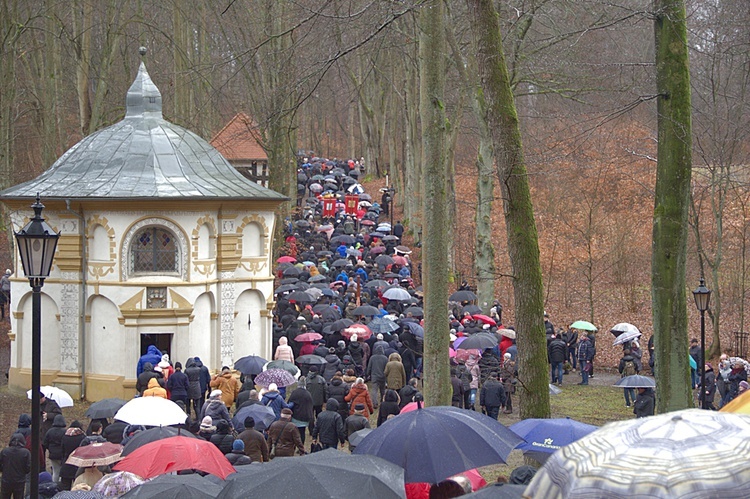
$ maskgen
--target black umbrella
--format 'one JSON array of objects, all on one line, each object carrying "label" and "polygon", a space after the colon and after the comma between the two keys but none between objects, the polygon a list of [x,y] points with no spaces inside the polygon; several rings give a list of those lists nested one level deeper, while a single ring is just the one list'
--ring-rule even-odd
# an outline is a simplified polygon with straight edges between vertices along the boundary
[{"label": "black umbrella", "polygon": [[280,284],[284,285],[293,284],[297,285],[296,284],[300,283],[299,279],[296,277],[286,277],[282,279],[281,278]]},{"label": "black umbrella", "polygon": [[424,312],[422,308],[414,306],[412,306],[404,310],[404,314],[412,313],[412,316],[420,318],[424,317]]},{"label": "black umbrella", "polygon": [[125,400],[117,398],[107,398],[93,403],[85,413],[85,417],[92,419],[103,419],[112,418],[119,409],[127,403]]},{"label": "black umbrella", "polygon": [[310,227],[310,223],[306,220],[298,220],[294,222],[294,224],[295,226],[301,228],[308,228]]},{"label": "black umbrella", "polygon": [[121,456],[125,457],[137,449],[149,443],[163,439],[173,437],[178,435],[190,438],[199,438],[186,430],[182,430],[169,426],[161,426],[136,433],[127,443],[124,447]]},{"label": "black umbrella", "polygon": [[352,263],[351,261],[343,258],[342,258],[335,260],[332,265],[332,267],[338,267],[338,268],[342,267],[346,267],[347,265],[351,265]]},{"label": "black umbrella", "polygon": [[357,316],[374,316],[379,314],[380,312],[376,307],[369,305],[362,305],[355,308],[351,311],[351,314]]},{"label": "black umbrella", "polygon": [[324,283],[329,282],[329,278],[321,274],[319,274],[309,278],[308,281],[310,283]]},{"label": "black umbrella", "polygon": [[335,308],[328,306],[321,314],[321,319],[325,322],[332,322],[341,319],[341,313]]},{"label": "black umbrella", "polygon": [[476,294],[469,290],[459,290],[449,296],[449,301],[458,302],[472,302],[478,299],[477,298]]},{"label": "black umbrella", "polygon": [[298,268],[293,266],[285,269],[284,270],[282,274],[285,277],[297,277],[301,274],[301,270]]},{"label": "black umbrella", "polygon": [[458,347],[460,349],[476,349],[483,350],[489,348],[493,348],[498,345],[498,340],[495,334],[489,333],[477,333],[470,336],[460,343]]},{"label": "black umbrella", "polygon": [[349,443],[352,447],[356,447],[367,435],[374,430],[371,428],[366,428],[353,432],[348,438]]},{"label": "black umbrella", "polygon": [[382,267],[385,267],[394,263],[393,259],[390,255],[381,254],[375,258],[374,263]]},{"label": "black umbrella", "polygon": [[256,375],[263,371],[263,366],[269,361],[259,356],[253,355],[247,356],[238,359],[234,364],[234,369],[239,371],[244,374],[249,375]]},{"label": "black umbrella", "polygon": [[193,499],[214,498],[220,493],[222,486],[207,479],[198,474],[179,475],[163,474],[132,489],[127,493],[120,497],[135,498],[153,498],[157,497],[161,499]]},{"label": "black umbrella", "polygon": [[327,449],[320,452],[290,459],[275,459],[267,463],[238,467],[238,473],[229,476],[221,492],[217,497],[221,499],[256,497],[305,497],[350,498],[354,495],[359,497],[388,498],[404,498],[404,469],[382,459],[372,456],[359,456],[341,452],[333,449]]},{"label": "black umbrella", "polygon": [[303,291],[296,291],[286,296],[287,300],[303,303],[311,303],[315,301],[311,295]]},{"label": "black umbrella", "polygon": [[310,366],[314,365],[321,366],[327,364],[327,362],[324,358],[317,355],[310,354],[308,355],[303,355],[296,358],[295,362],[298,364]]},{"label": "black umbrella", "polygon": [[363,286],[366,288],[384,288],[391,285],[389,283],[383,280],[377,279],[369,281]]},{"label": "black umbrella", "polygon": [[346,245],[355,244],[356,240],[353,236],[349,235],[343,234],[331,238],[331,242],[335,242],[340,244],[342,243]]},{"label": "black umbrella", "polygon": [[320,251],[316,253],[316,257],[317,256],[321,258],[326,258],[332,256],[333,253],[330,251]]},{"label": "black umbrella", "polygon": [[350,319],[345,318],[343,319],[339,319],[332,323],[331,326],[331,330],[334,331],[340,331],[350,326],[355,322]]},{"label": "black umbrella", "polygon": [[330,308],[330,304],[321,303],[323,304],[317,304],[313,306],[313,312],[316,314],[320,314],[328,308]]},{"label": "black umbrella", "polygon": [[298,288],[297,284],[283,284],[274,290],[274,294],[276,295],[291,291],[297,290]]},{"label": "black umbrella", "polygon": [[377,317],[370,321],[367,325],[374,334],[384,333],[390,333],[399,329],[399,325],[393,321],[389,319],[382,317]]},{"label": "black umbrella", "polygon": [[479,306],[475,305],[471,304],[473,305],[467,305],[462,308],[463,313],[467,312],[472,315],[477,314],[481,314],[482,310]]},{"label": "black umbrella", "polygon": [[522,484],[500,483],[492,483],[471,494],[464,495],[463,497],[468,498],[493,499],[521,499],[525,490],[528,485]]}]

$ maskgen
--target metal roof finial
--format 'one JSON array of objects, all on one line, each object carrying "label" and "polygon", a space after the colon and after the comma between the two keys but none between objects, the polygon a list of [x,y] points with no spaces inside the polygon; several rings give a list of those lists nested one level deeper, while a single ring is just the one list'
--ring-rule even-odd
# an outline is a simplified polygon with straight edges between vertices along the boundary
[{"label": "metal roof finial", "polygon": [[141,57],[143,57],[145,56],[147,52],[147,48],[144,46],[140,46],[138,50]]}]

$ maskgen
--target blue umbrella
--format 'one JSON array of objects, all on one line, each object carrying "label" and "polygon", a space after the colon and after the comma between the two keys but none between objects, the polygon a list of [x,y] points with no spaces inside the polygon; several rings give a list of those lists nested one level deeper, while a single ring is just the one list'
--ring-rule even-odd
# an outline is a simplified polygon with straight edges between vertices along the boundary
[{"label": "blue umbrella", "polygon": [[409,331],[415,336],[422,338],[424,338],[424,330],[422,326],[414,322],[405,322],[401,325],[405,328],[403,329]]},{"label": "blue umbrella", "polygon": [[263,371],[263,367],[268,361],[259,356],[251,355],[238,359],[234,364],[234,369],[239,371],[244,374],[249,375],[255,375],[259,374]]},{"label": "blue umbrella", "polygon": [[235,429],[239,429],[244,427],[244,422],[247,417],[252,417],[255,421],[255,430],[262,431],[268,428],[275,420],[275,414],[272,408],[259,403],[243,407],[238,411],[232,419],[232,424]]},{"label": "blue umbrella", "polygon": [[437,406],[414,410],[390,419],[367,435],[353,453],[375,455],[405,468],[405,482],[420,482],[437,483],[455,474],[486,465],[504,463],[511,450],[523,440],[496,420],[478,412],[447,406]]},{"label": "blue umbrella", "polygon": [[508,428],[526,441],[517,446],[524,454],[541,463],[545,462],[547,458],[559,448],[574,442],[599,428],[596,426],[582,423],[569,418],[543,419],[530,418],[514,424]]}]

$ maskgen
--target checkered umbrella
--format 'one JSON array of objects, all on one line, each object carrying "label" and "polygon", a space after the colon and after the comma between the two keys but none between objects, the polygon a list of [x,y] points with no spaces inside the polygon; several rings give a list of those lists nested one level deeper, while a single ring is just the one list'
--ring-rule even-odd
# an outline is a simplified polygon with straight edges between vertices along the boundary
[{"label": "checkered umbrella", "polygon": [[536,475],[524,493],[524,497],[539,498],[602,498],[664,497],[697,498],[702,497],[745,498],[750,487],[750,468],[746,465],[750,456],[750,416],[695,409],[689,409],[645,418],[611,423],[554,453]]}]

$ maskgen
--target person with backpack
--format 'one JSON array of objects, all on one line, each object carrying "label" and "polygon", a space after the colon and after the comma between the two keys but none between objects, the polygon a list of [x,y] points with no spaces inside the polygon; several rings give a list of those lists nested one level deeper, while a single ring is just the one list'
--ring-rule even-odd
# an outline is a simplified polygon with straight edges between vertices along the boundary
[{"label": "person with backpack", "polygon": [[[622,378],[634,375],[638,373],[637,365],[635,359],[632,355],[630,349],[623,350],[623,355],[620,361],[618,368]],[[626,407],[631,407],[631,403],[635,403],[636,396],[634,388],[624,388],[624,394],[626,405]]]}]

